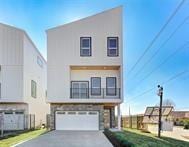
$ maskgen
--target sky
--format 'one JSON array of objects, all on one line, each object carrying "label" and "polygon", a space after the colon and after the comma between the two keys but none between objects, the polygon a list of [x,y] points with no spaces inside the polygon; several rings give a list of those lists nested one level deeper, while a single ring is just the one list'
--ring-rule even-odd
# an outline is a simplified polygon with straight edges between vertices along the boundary
[{"label": "sky", "polygon": [[[174,11],[181,1],[182,0],[101,0],[0,0],[0,22],[24,29],[29,35],[36,45],[41,53],[46,58],[47,54],[46,45],[46,35],[45,30],[60,25],[84,18],[121,5],[123,6],[123,35],[124,79],[124,102],[121,106],[121,113],[128,116],[129,106],[131,114],[144,113],[146,107],[157,105],[159,102],[159,98],[157,95],[157,84],[163,84],[164,92],[163,98],[172,100],[175,104],[175,110],[189,110],[189,42],[189,0],[186,0],[179,10],[145,55],[131,72],[132,68],[148,46]],[[151,57],[153,59],[148,62]],[[154,53],[158,50],[157,54]]]}]

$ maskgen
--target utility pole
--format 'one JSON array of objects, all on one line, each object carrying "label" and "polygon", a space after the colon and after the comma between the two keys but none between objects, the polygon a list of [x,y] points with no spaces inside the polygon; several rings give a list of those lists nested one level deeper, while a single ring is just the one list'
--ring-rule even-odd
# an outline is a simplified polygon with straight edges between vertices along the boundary
[{"label": "utility pole", "polygon": [[130,116],[130,104],[129,106],[129,118]]},{"label": "utility pole", "polygon": [[161,131],[162,125],[161,121],[162,113],[162,107],[163,93],[163,87],[159,85],[158,86],[158,96],[160,97],[160,101],[159,114],[159,119],[158,132],[158,136],[160,139],[161,135]]}]

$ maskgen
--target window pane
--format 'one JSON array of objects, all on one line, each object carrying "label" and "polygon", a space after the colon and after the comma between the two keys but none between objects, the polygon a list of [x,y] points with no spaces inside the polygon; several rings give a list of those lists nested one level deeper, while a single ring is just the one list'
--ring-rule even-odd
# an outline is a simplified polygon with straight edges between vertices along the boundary
[{"label": "window pane", "polygon": [[108,77],[107,79],[107,83],[106,94],[109,95],[116,95],[116,78],[114,77]]},{"label": "window pane", "polygon": [[83,38],[82,41],[82,46],[81,44],[82,48],[90,48],[90,39],[88,38]]},{"label": "window pane", "polygon": [[81,49],[81,55],[84,56],[90,56],[90,49]]},{"label": "window pane", "polygon": [[116,95],[116,89],[114,88],[107,88],[107,95]]},{"label": "window pane", "polygon": [[81,51],[80,52],[81,56],[91,56],[91,38],[89,37],[81,37],[80,40],[80,49]]},{"label": "window pane", "polygon": [[109,49],[109,55],[117,55],[117,49]]},{"label": "window pane", "polygon": [[115,88],[116,86],[116,78],[112,77],[111,78],[107,78],[107,87],[110,88]]},{"label": "window pane", "polygon": [[38,64],[42,69],[43,65],[43,61],[39,58],[41,57],[37,57],[37,62]]},{"label": "window pane", "polygon": [[112,39],[114,38],[110,39],[109,40],[109,47],[112,48],[117,48],[117,39],[116,38]]},{"label": "window pane", "polygon": [[31,83],[31,96],[35,98],[36,98],[37,94],[37,87],[36,82],[32,80]]},{"label": "window pane", "polygon": [[92,79],[91,77],[91,95],[100,95],[101,93],[101,78],[97,77],[93,77]]},{"label": "window pane", "polygon": [[107,45],[108,52],[108,56],[118,56],[118,38],[116,37],[108,37],[107,40],[108,38],[107,42],[108,40],[108,47]]},{"label": "window pane", "polygon": [[101,82],[100,78],[92,78],[92,82],[91,80],[92,84],[92,89],[93,87],[96,88],[100,88],[100,83],[101,85],[100,81]]}]

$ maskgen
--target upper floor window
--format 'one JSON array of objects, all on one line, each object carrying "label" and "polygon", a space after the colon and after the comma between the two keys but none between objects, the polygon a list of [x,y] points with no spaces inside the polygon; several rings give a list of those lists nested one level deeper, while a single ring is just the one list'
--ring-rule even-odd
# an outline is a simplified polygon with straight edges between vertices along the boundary
[{"label": "upper floor window", "polygon": [[39,56],[37,56],[37,63],[42,69],[43,65],[43,62]]},{"label": "upper floor window", "polygon": [[31,83],[31,96],[34,98],[38,97],[37,96],[37,83],[36,82],[32,80]]},{"label": "upper floor window", "polygon": [[91,95],[101,95],[101,78],[99,77],[91,77]]},{"label": "upper floor window", "polygon": [[116,77],[107,77],[106,80],[106,95],[110,95],[111,96],[116,95]]},{"label": "upper floor window", "polygon": [[107,40],[107,55],[111,57],[119,56],[118,55],[118,37],[108,37]]},{"label": "upper floor window", "polygon": [[91,37],[81,37],[80,40],[80,56],[91,56]]}]

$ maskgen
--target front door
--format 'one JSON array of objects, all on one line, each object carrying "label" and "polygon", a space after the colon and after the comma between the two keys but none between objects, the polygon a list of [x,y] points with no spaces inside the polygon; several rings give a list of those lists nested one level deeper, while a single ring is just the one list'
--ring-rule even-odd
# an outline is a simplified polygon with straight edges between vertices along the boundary
[{"label": "front door", "polygon": [[87,81],[72,81],[71,96],[73,98],[88,98],[89,96],[88,92],[89,90],[89,86],[88,88],[89,85]]}]

